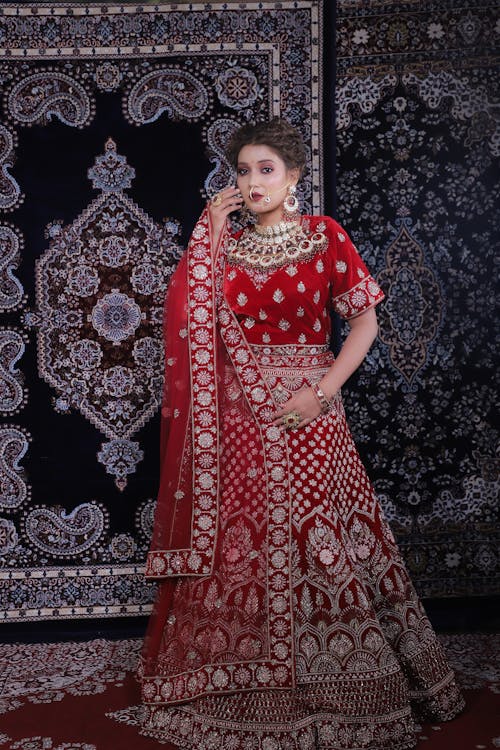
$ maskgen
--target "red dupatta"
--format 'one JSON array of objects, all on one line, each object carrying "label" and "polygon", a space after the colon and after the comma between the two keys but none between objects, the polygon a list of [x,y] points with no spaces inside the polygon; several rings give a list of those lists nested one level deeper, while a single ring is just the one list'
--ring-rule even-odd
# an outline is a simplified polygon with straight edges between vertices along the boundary
[{"label": "red dupatta", "polygon": [[[153,538],[147,561],[146,576],[152,578],[175,578],[179,576],[208,576],[212,573],[217,542],[220,477],[220,428],[222,421],[224,370],[229,365],[234,369],[260,433],[266,468],[264,480],[258,490],[267,501],[268,515],[265,549],[267,560],[267,620],[271,633],[276,622],[273,645],[266,657],[248,665],[248,687],[256,680],[265,688],[289,687],[294,685],[292,585],[290,578],[291,516],[288,446],[281,430],[271,424],[276,405],[237,319],[224,297],[223,289],[226,231],[222,235],[216,261],[211,248],[211,226],[206,209],[195,227],[187,249],[171,281],[166,302],[165,337],[166,372],[161,431],[161,472]],[[245,685],[233,683],[233,671],[222,664],[216,666],[208,664],[192,673],[187,672],[162,679],[161,686],[171,682],[169,689],[184,700],[204,692],[212,682],[211,690],[241,690]],[[152,679],[149,690],[158,690],[160,683]]]},{"label": "red dupatta", "polygon": [[221,344],[216,325],[216,267],[210,245],[209,212],[205,209],[193,232],[188,246],[170,282],[164,310],[165,380],[161,416],[160,447],[160,480],[152,542],[146,565],[146,577],[159,578],[183,575],[205,575],[211,572],[215,537],[219,480],[218,454],[219,450],[219,384],[218,371],[222,354]]}]

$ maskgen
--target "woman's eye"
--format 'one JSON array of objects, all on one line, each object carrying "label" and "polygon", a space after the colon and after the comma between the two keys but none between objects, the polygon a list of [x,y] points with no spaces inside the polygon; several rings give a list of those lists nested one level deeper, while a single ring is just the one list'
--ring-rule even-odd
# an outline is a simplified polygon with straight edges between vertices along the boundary
[{"label": "woman's eye", "polygon": [[273,171],[272,167],[268,166],[267,167],[263,167],[262,171],[267,174],[272,172]]},{"label": "woman's eye", "polygon": [[249,171],[245,168],[239,168],[237,171],[238,175],[244,175]]}]

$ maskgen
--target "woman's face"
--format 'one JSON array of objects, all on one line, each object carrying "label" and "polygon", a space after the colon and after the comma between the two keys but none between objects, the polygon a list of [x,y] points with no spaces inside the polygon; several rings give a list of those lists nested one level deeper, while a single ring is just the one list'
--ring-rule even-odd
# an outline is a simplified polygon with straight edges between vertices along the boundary
[{"label": "woman's face", "polygon": [[[243,197],[246,206],[258,216],[258,223],[265,225],[277,224],[283,217],[283,202],[287,194],[287,187],[297,183],[299,172],[297,168],[289,169],[281,157],[272,149],[266,145],[246,145],[239,151],[237,169],[237,185]],[[270,199],[266,202],[266,197]]]}]

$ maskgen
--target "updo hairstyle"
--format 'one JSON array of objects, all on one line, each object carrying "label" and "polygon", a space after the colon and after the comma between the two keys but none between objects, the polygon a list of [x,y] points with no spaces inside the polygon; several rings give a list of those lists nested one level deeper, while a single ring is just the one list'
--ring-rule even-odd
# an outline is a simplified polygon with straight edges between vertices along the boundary
[{"label": "updo hairstyle", "polygon": [[254,124],[246,124],[233,133],[226,150],[226,155],[233,168],[237,167],[239,151],[246,145],[265,145],[274,151],[283,161],[288,169],[298,168],[301,175],[306,161],[305,147],[301,135],[298,130],[289,124],[286,120],[276,117],[269,121],[258,122]]}]

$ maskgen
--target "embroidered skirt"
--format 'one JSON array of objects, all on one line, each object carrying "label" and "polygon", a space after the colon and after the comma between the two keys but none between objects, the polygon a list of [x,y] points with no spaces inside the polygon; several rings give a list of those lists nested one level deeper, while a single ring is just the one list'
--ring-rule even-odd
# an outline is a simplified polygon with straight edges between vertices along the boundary
[{"label": "embroidered skirt", "polygon": [[[289,481],[288,506],[274,506],[265,490],[267,473],[262,426],[256,423],[234,369],[226,368],[222,411],[220,499],[217,522],[217,543],[212,574],[206,576],[174,578],[162,581],[150,628],[155,637],[147,639],[141,673],[145,711],[143,733],[184,749],[211,750],[405,750],[416,746],[414,719],[439,721],[453,718],[463,707],[463,701],[441,648],[417,596],[353,442],[339,394],[329,411],[302,429],[284,432],[281,446],[274,447],[273,472],[286,471]],[[318,347],[258,347],[251,348],[277,407],[295,392],[320,379],[334,360],[330,352]]]}]

